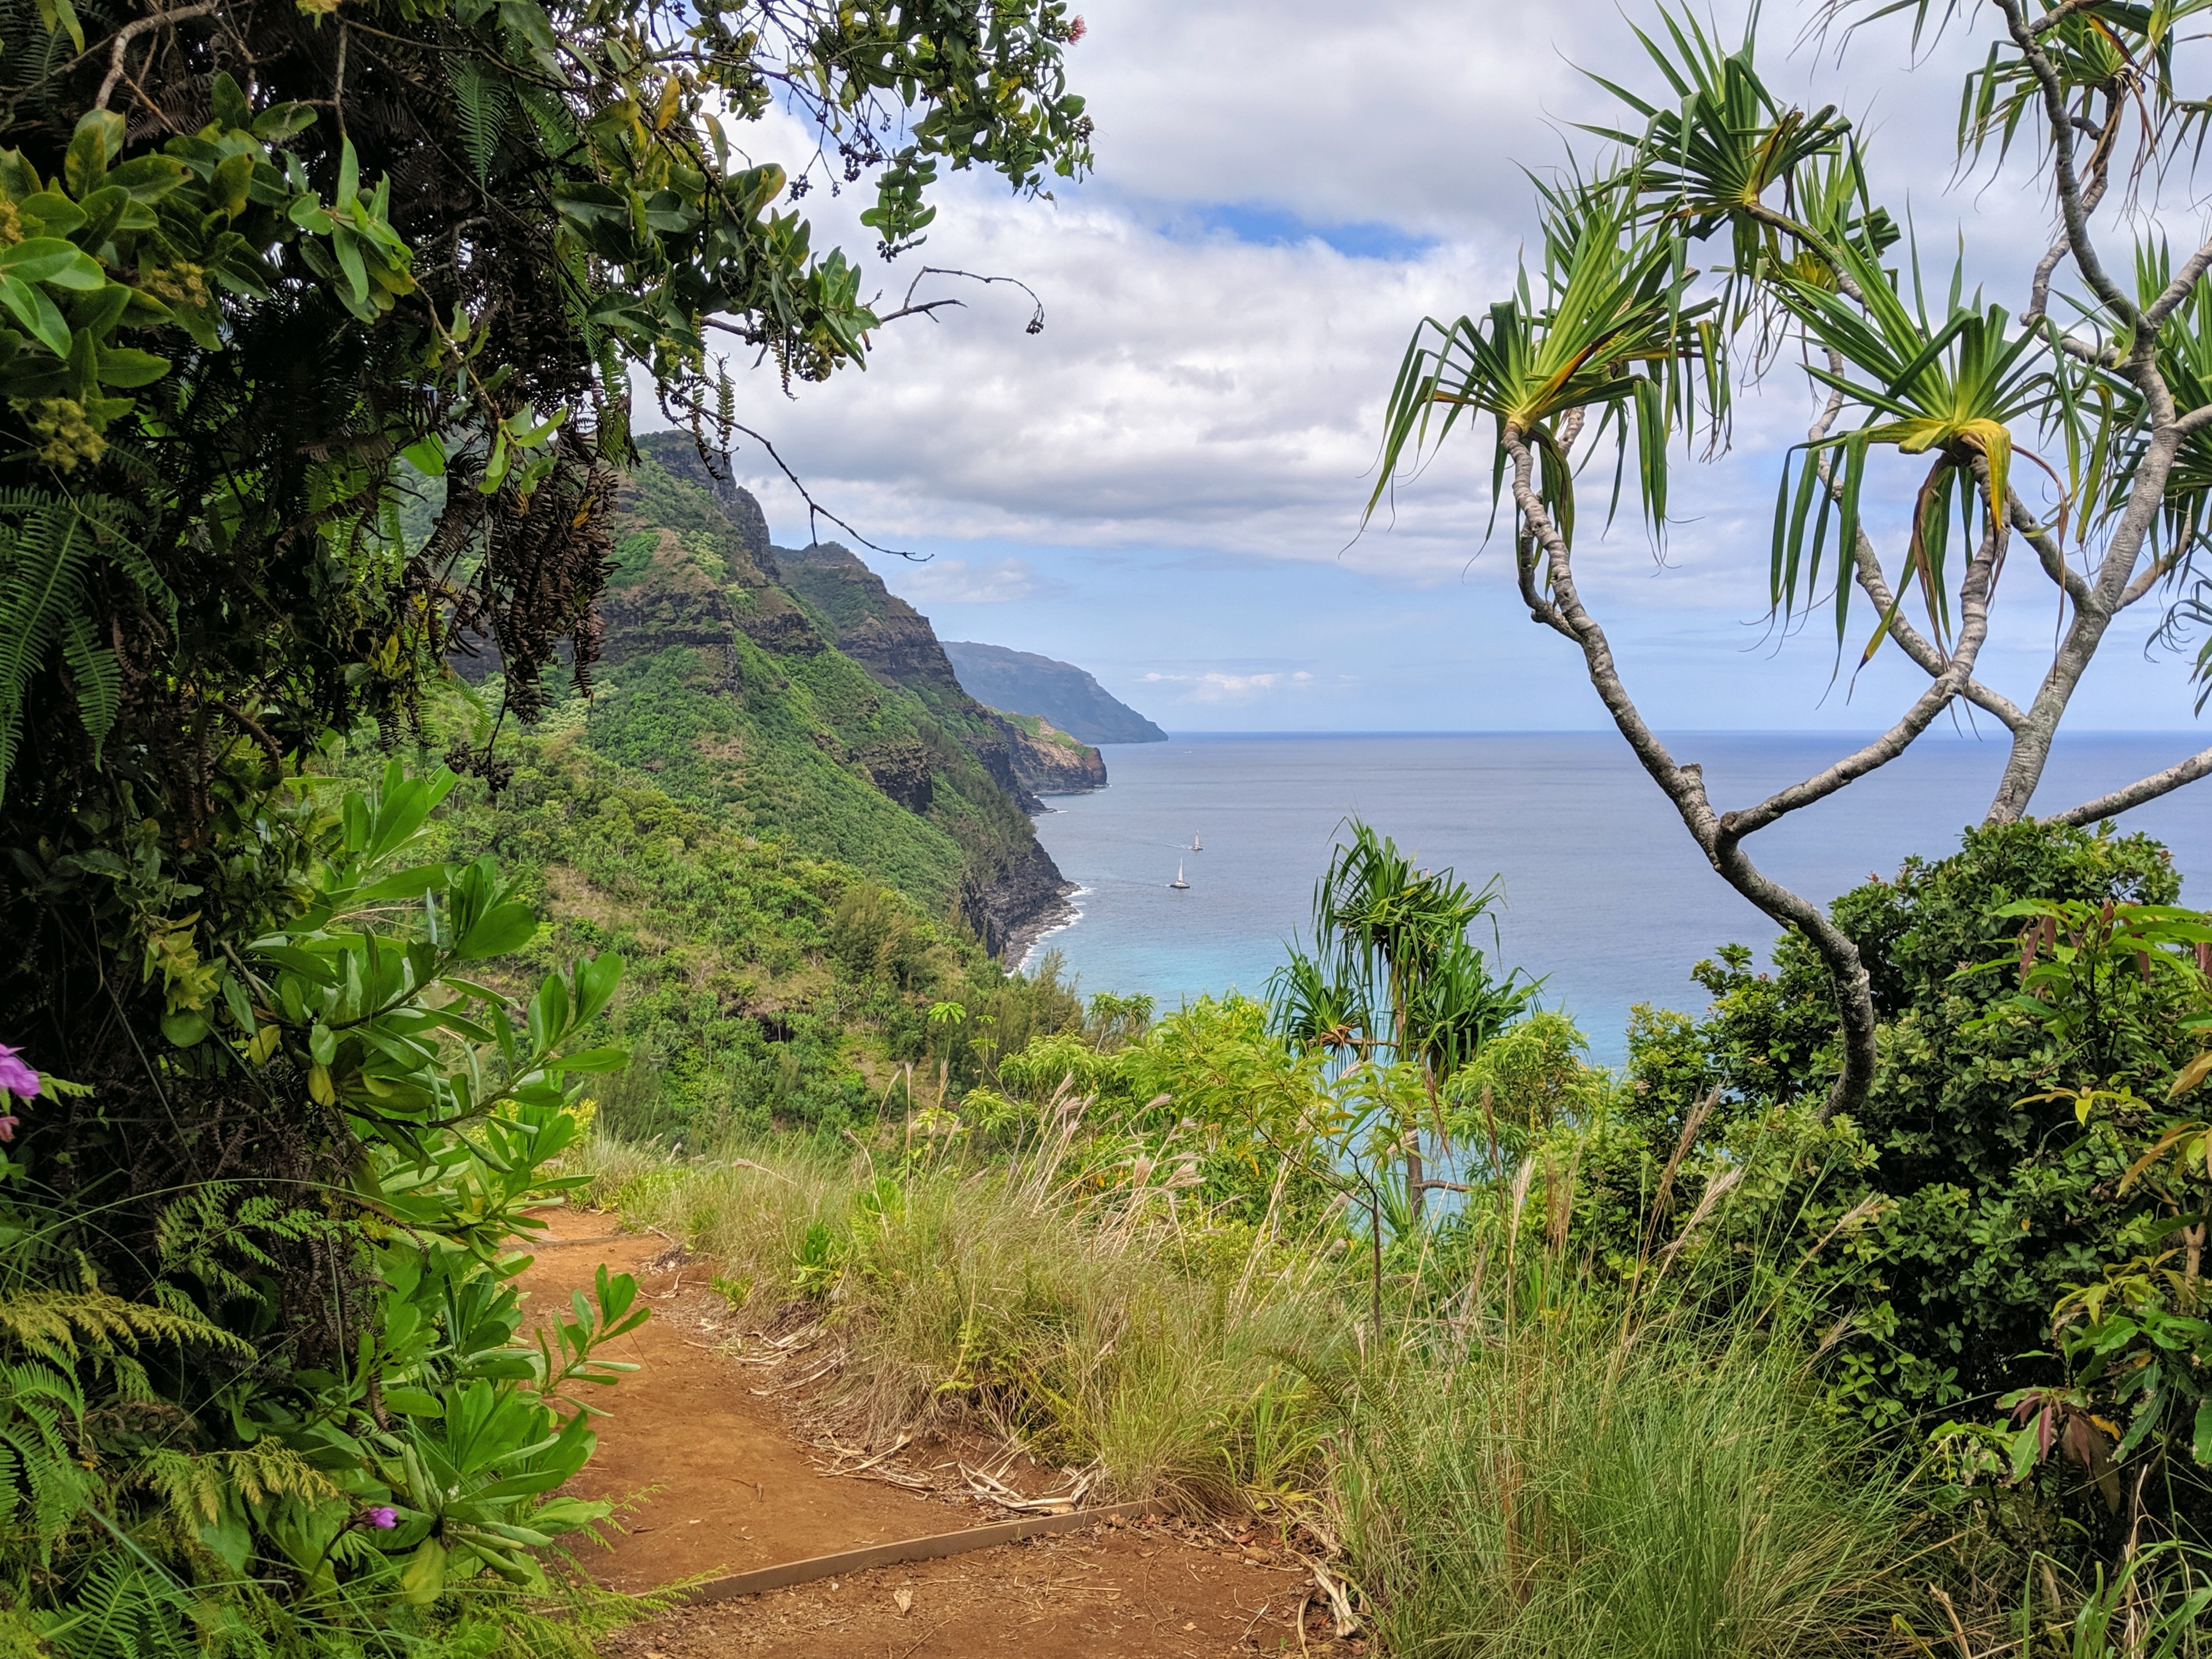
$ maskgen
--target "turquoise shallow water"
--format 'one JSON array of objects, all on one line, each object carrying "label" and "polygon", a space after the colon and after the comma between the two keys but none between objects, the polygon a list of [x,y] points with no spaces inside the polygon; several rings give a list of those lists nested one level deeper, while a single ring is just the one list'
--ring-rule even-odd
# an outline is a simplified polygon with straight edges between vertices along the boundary
[{"label": "turquoise shallow water", "polygon": [[[1258,994],[1289,933],[1303,927],[1337,825],[1355,812],[1434,866],[1449,865],[1476,884],[1499,874],[1505,900],[1497,913],[1503,960],[1547,977],[1546,1002],[1574,1013],[1600,1060],[1618,1060],[1630,1006],[1643,1000],[1694,1012],[1705,1000],[1688,969],[1725,941],[1765,945],[1776,929],[1711,872],[1665,800],[1612,733],[1510,735],[1205,735],[1104,750],[1112,787],[1092,795],[1053,799],[1038,835],[1079,892],[1079,918],[1039,945],[1060,951],[1087,990],[1147,991],[1166,1004],[1232,987]],[[1754,837],[1752,853],[1777,878],[1824,901],[1916,854],[1939,857],[1985,808],[2005,757],[1997,744],[1931,737],[1883,770]],[[1856,740],[1830,736],[1670,735],[1678,758],[1702,760],[1717,804],[1743,805],[1846,753]],[[2205,740],[2187,733],[2075,737],[2056,751],[2037,805],[2054,811],[2171,764]],[[2212,904],[2212,779],[2131,813],[2122,822],[2166,841],[2185,876],[2185,897]],[[1190,890],[1169,890],[1181,856]],[[1178,854],[1199,835],[1204,853]]]}]

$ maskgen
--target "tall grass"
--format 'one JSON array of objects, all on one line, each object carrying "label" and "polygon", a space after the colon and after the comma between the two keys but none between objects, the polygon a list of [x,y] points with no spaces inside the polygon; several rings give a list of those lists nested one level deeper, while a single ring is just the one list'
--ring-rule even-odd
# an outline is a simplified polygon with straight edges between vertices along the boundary
[{"label": "tall grass", "polygon": [[1875,1652],[1905,1600],[1899,1565],[1911,1548],[1905,1486],[1821,1407],[1799,1346],[1747,1328],[1706,1336],[1666,1326],[1628,1334],[1571,1308],[1492,1344],[1434,1352],[1335,1387],[1344,1426],[1335,1481],[1350,1571],[1366,1592],[1388,1652],[1443,1656],[1649,1656],[1650,1659],[1723,1659]]},{"label": "tall grass", "polygon": [[[1823,1406],[1800,1342],[1747,1322],[1717,1330],[1692,1327],[1686,1292],[1624,1322],[1620,1293],[1590,1287],[1562,1252],[1542,1249],[1478,1310],[1473,1285],[1449,1318],[1422,1318],[1434,1289],[1401,1284],[1387,1341],[1369,1332],[1365,1254],[1338,1233],[1300,1240],[1212,1222],[1141,1159],[1108,1167],[1067,1153],[884,1176],[867,1158],[785,1142],[681,1166],[605,1141],[594,1151],[599,1196],[716,1259],[727,1282],[759,1310],[804,1295],[848,1348],[838,1399],[878,1447],[903,1430],[971,1413],[1060,1463],[1097,1468],[1100,1492],[1224,1511],[1267,1492],[1336,1538],[1385,1652],[1406,1656],[1764,1659],[1884,1651],[1894,1613],[1909,1609],[1904,1569],[1917,1547],[1900,1471],[1875,1459]],[[1534,1311],[1501,1319],[1504,1297]]]},{"label": "tall grass", "polygon": [[1284,1357],[1289,1351],[1332,1352],[1340,1299],[1336,1267],[1248,1228],[1215,1228],[1179,1200],[1169,1168],[1122,1167],[1116,1180],[1071,1173],[1050,1158],[980,1169],[926,1168],[890,1178],[860,1153],[848,1158],[814,1143],[776,1143],[689,1165],[669,1165],[641,1150],[605,1140],[592,1149],[593,1195],[637,1223],[660,1227],[718,1262],[724,1285],[757,1312],[811,1296],[848,1353],[833,1397],[874,1444],[961,1416],[975,1416],[1061,1465],[1097,1469],[1100,1494],[1220,1510],[1292,1484],[1314,1467],[1318,1426],[1313,1391]]}]

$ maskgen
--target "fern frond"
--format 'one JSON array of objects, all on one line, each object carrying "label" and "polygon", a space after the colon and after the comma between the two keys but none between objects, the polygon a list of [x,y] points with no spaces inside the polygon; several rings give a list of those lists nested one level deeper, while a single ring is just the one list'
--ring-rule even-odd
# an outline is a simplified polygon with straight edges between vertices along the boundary
[{"label": "fern frond", "polygon": [[447,58],[447,72],[464,146],[480,186],[485,186],[512,110],[512,96],[507,79],[471,55],[456,55]]},{"label": "fern frond", "polygon": [[90,619],[81,611],[70,614],[62,628],[63,654],[75,682],[80,717],[93,741],[94,767],[100,766],[105,739],[114,725],[121,703],[121,666],[112,651],[97,643]]},{"label": "fern frond", "polygon": [[71,497],[15,487],[0,491],[0,799],[17,750],[27,683],[58,644],[76,678],[80,707],[97,755],[120,703],[120,666],[92,632],[87,572],[96,558],[112,563],[174,623],[177,605],[173,592],[123,528],[127,514],[121,504],[106,496]]},{"label": "fern frond", "polygon": [[214,1347],[249,1358],[257,1352],[251,1343],[210,1322],[204,1316],[127,1300],[104,1291],[90,1290],[19,1292],[0,1301],[0,1338],[9,1339],[29,1353],[63,1364],[85,1358],[109,1360],[135,1353],[142,1343]]},{"label": "fern frond", "polygon": [[105,1554],[88,1573],[74,1602],[70,1615],[50,1631],[48,1640],[64,1659],[194,1659],[198,1645],[188,1638],[189,1600],[178,1586],[155,1575],[142,1563],[118,1551]]},{"label": "fern frond", "polygon": [[0,1526],[27,1519],[43,1562],[51,1559],[52,1546],[80,1509],[91,1485],[69,1446],[70,1431],[80,1428],[87,1408],[82,1389],[75,1376],[52,1365],[33,1363],[0,1365]]}]

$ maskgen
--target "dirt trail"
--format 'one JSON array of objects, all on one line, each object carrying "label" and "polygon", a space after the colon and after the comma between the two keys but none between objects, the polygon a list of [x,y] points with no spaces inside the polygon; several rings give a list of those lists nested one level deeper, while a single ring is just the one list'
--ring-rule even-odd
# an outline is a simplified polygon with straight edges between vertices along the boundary
[{"label": "dirt trail", "polygon": [[[655,1317],[605,1352],[641,1368],[592,1399],[605,1407],[596,1455],[573,1491],[629,1504],[610,1554],[585,1552],[584,1565],[607,1587],[627,1591],[1000,1521],[999,1511],[823,1473],[786,1429],[766,1374],[715,1352],[733,1323],[699,1262],[654,1269],[667,1245],[655,1235],[616,1237],[616,1218],[554,1210],[520,1284],[540,1310],[567,1304],[572,1290],[589,1290],[598,1264],[635,1274]],[[1217,1531],[1175,1523],[1097,1528],[687,1609],[631,1629],[604,1644],[626,1659],[701,1659],[731,1652],[766,1659],[849,1654],[872,1659],[1103,1659],[1290,1652],[1358,1654],[1359,1643],[1334,1643],[1318,1607],[1297,1625],[1310,1580],[1295,1559],[1261,1543],[1239,1550]]]},{"label": "dirt trail", "polygon": [[618,1517],[624,1528],[609,1557],[591,1561],[594,1576],[611,1589],[638,1590],[706,1573],[728,1572],[951,1529],[981,1518],[884,1485],[823,1476],[787,1435],[770,1399],[751,1392],[767,1384],[763,1375],[712,1352],[721,1298],[702,1285],[695,1263],[690,1287],[680,1284],[684,1269],[653,1272],[648,1264],[668,1246],[653,1234],[609,1239],[613,1218],[555,1212],[520,1286],[554,1306],[566,1307],[572,1290],[590,1288],[597,1264],[635,1274],[654,1317],[601,1352],[641,1366],[616,1386],[586,1396],[609,1413],[598,1423],[599,1449],[573,1490],[587,1498],[637,1501]]}]

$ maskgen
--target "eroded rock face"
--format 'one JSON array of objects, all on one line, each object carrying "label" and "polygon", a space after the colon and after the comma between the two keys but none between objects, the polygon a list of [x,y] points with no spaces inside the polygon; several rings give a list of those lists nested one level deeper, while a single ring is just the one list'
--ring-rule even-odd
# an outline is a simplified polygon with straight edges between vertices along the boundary
[{"label": "eroded rock face", "polygon": [[1022,718],[993,711],[1006,735],[1013,773],[1022,787],[1037,795],[1086,793],[1108,787],[1107,771],[1098,749],[1079,742],[1040,717]]},{"label": "eroded rock face", "polygon": [[861,749],[853,756],[876,788],[911,811],[927,813],[934,798],[927,750],[919,743],[878,742]]}]

